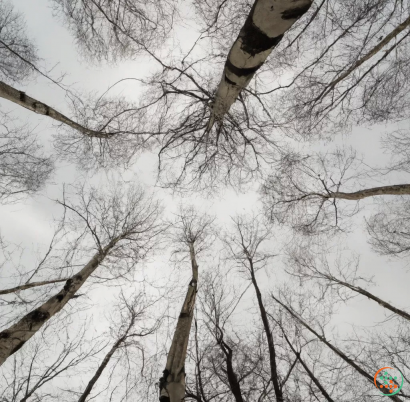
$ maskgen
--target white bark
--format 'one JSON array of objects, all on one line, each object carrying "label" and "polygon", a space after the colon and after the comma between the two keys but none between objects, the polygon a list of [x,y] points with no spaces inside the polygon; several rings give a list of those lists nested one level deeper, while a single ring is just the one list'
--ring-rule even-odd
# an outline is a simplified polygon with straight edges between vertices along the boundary
[{"label": "white bark", "polygon": [[228,55],[222,77],[215,96],[213,112],[207,129],[211,129],[215,121],[221,121],[242,90],[249,84],[255,73],[263,64],[274,48],[280,41],[285,33],[310,7],[314,0],[256,0],[248,17]]},{"label": "white bark", "polygon": [[87,128],[77,123],[51,107],[44,103],[28,96],[23,92],[16,89],[1,81],[0,82],[0,97],[26,108],[38,114],[48,116],[59,122],[64,124],[90,137],[101,138],[108,138],[112,136],[112,134],[95,131]]},{"label": "white bark", "polygon": [[163,379],[161,392],[159,400],[162,402],[180,402],[184,400],[185,392],[185,372],[184,368],[190,331],[193,318],[194,308],[197,290],[198,272],[198,267],[195,256],[194,244],[189,244],[192,269],[192,278],[189,284],[185,300],[183,304],[174,334],[172,342],[167,359],[166,368]]},{"label": "white bark", "polygon": [[22,347],[42,326],[46,322],[60,311],[75,294],[87,280],[89,276],[93,273],[117,242],[119,238],[114,239],[98,253],[94,255],[85,267],[70,279],[68,279],[64,287],[59,293],[48,300],[42,305],[25,316],[12,326],[0,332],[0,365],[2,365],[6,360],[9,357]]}]

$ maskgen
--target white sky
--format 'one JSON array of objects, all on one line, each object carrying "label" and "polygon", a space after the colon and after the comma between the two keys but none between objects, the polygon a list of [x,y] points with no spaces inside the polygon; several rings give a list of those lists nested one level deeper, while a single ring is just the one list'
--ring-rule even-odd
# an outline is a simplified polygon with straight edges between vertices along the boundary
[{"label": "white sky", "polygon": [[[22,12],[26,16],[28,36],[34,39],[39,51],[39,55],[47,66],[56,65],[55,72],[68,72],[65,83],[75,83],[75,88],[101,92],[123,77],[142,77],[150,72],[150,65],[143,58],[133,62],[123,62],[116,66],[97,66],[87,64],[81,60],[74,46],[72,36],[53,15],[47,0],[13,0],[16,9]],[[42,193],[21,203],[0,206],[0,231],[6,240],[20,244],[29,250],[42,245],[47,246],[53,232],[51,220],[61,214],[61,209],[51,200],[60,196],[63,183],[68,184],[84,180],[84,175],[68,163],[60,163],[52,181]],[[352,232],[338,239],[341,245],[350,250],[361,254],[360,272],[362,276],[373,276],[376,285],[368,290],[396,306],[410,311],[410,294],[409,289],[410,277],[408,260],[393,260],[373,254],[368,245],[363,217],[372,215],[374,200],[367,200],[362,204],[366,206],[365,211],[355,216]],[[245,194],[238,194],[229,189],[214,199],[205,199],[200,195],[184,200],[193,203],[203,210],[216,214],[221,225],[229,223],[229,216],[236,212],[240,213],[254,211],[260,206],[256,187]],[[382,165],[388,162],[389,156],[380,147],[379,140],[384,131],[384,127],[368,128],[359,127],[354,129],[351,135],[343,138],[337,138],[331,143],[320,142],[312,145],[314,149],[333,146],[342,143],[351,145],[360,153],[364,155],[367,164]],[[340,335],[353,326],[366,326],[370,327],[386,318],[386,311],[376,304],[362,297],[358,297],[340,308],[338,316],[334,321]],[[34,82],[30,82],[28,86],[17,85],[17,89],[22,89],[34,98],[38,98],[60,111],[68,113],[63,91],[41,77]],[[1,99],[0,106],[3,110],[11,110],[20,120],[28,122],[36,127],[35,131],[48,148],[54,131],[52,121],[46,117],[39,116]],[[155,180],[156,156],[147,154],[142,156],[131,170],[123,173],[126,180],[135,180],[151,186]],[[261,286],[266,289],[271,288],[273,280],[284,278],[280,263],[272,265],[273,275],[267,276],[263,273],[259,273]],[[165,202],[168,213],[174,211],[181,200],[165,190],[156,188],[157,196]],[[157,270],[160,263],[165,271],[173,269],[167,264],[167,257],[159,256],[146,266],[143,270]],[[123,93],[138,98],[138,85],[127,83],[120,88]],[[391,185],[408,181],[408,177],[397,175],[392,178]],[[107,180],[103,173],[91,178],[94,183],[102,183]],[[107,302],[105,290],[95,288],[92,297],[103,296]],[[183,35],[187,40],[186,45],[190,45],[196,36]],[[280,229],[276,234],[277,242],[281,240]],[[181,284],[184,285],[188,279],[183,277]],[[24,261],[28,263],[32,262],[28,256]],[[254,294],[250,288],[250,298]]]}]

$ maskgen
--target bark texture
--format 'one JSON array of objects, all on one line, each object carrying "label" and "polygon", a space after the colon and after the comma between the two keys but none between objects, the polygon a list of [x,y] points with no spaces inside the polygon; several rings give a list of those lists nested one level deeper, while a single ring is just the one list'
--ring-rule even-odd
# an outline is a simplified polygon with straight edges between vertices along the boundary
[{"label": "bark texture", "polygon": [[340,192],[331,192],[327,195],[323,195],[324,198],[335,198],[351,200],[358,200],[369,197],[383,195],[410,195],[410,184],[401,184],[399,185],[384,186],[367,189],[362,190],[355,192],[350,193]]},{"label": "bark texture", "polygon": [[[326,340],[325,337],[320,335],[303,320],[291,309],[285,305],[272,295],[272,298],[278,303],[296,319],[300,323],[313,334],[322,342],[327,346],[343,360],[351,366],[357,371],[365,378],[374,384],[374,377],[368,373],[351,359],[336,347]],[[390,397],[393,401],[398,402],[403,402],[396,394],[392,396],[388,394],[388,390],[384,388],[380,388],[380,391]]]},{"label": "bark texture", "polygon": [[213,106],[213,110],[208,127],[210,130],[216,121],[221,121],[242,90],[249,84],[255,73],[263,64],[272,51],[282,38],[284,34],[311,6],[313,0],[256,0],[244,25],[241,30],[228,55],[220,83],[217,89]]},{"label": "bark texture", "polygon": [[197,290],[198,272],[198,266],[196,260],[193,242],[189,245],[192,270],[192,278],[189,284],[185,299],[180,313],[167,359],[166,367],[160,380],[160,395],[159,400],[162,402],[180,402],[184,400],[185,394],[185,372],[184,368],[190,331],[193,318],[194,308]]},{"label": "bark texture", "polygon": [[76,293],[100,264],[117,242],[118,238],[114,239],[91,259],[85,267],[75,275],[68,280],[62,290],[39,307],[29,313],[12,326],[0,332],[0,366],[4,363],[8,357],[12,355],[22,347],[42,326],[46,322],[60,311]]},{"label": "bark texture", "polygon": [[10,101],[34,112],[43,115],[48,116],[59,122],[64,124],[90,137],[101,138],[110,138],[113,134],[99,132],[97,131],[91,130],[77,123],[61,113],[44,103],[28,96],[23,92],[16,89],[1,81],[0,82],[0,97]]}]

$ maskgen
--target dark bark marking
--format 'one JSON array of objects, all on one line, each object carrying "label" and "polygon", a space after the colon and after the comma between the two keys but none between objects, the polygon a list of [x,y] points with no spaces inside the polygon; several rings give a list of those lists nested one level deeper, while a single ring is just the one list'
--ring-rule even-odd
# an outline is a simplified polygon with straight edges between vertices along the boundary
[{"label": "dark bark marking", "polygon": [[49,116],[50,110],[49,106],[45,105],[46,110],[45,115]]},{"label": "dark bark marking", "polygon": [[71,279],[68,279],[63,289],[66,291],[69,291],[71,286],[73,282],[73,279],[69,278]]},{"label": "dark bark marking", "polygon": [[287,10],[282,13],[282,19],[288,20],[289,19],[296,19],[300,18],[303,14],[307,12],[310,7],[310,5],[309,3],[303,6]]},{"label": "dark bark marking", "polygon": [[162,402],[170,402],[170,398],[167,396],[160,396],[159,401]]},{"label": "dark bark marking", "polygon": [[225,65],[227,69],[239,77],[252,75],[253,74],[264,64],[262,63],[255,67],[247,68],[241,68],[237,67],[230,62],[229,57]]},{"label": "dark bark marking", "polygon": [[179,319],[180,318],[186,318],[190,316],[190,314],[188,313],[180,313]]},{"label": "dark bark marking", "polygon": [[237,86],[237,84],[233,81],[229,79],[226,75],[225,73],[224,77],[225,81],[229,84],[235,86]]},{"label": "dark bark marking", "polygon": [[240,35],[242,38],[242,42],[241,49],[253,56],[266,50],[274,48],[281,40],[283,38],[283,34],[272,38],[268,36],[264,33],[248,18],[244,26],[241,31]]},{"label": "dark bark marking", "polygon": [[36,309],[30,313],[25,317],[25,321],[29,323],[30,325],[30,330],[31,328],[33,323],[40,323],[45,321],[50,318],[50,313],[48,312],[44,312],[39,309]]},{"label": "dark bark marking", "polygon": [[277,37],[271,38],[259,29],[253,22],[253,16],[255,9],[257,1],[255,1],[253,6],[247,19],[246,20],[244,25],[239,34],[242,39],[241,49],[253,56],[257,54],[272,48],[276,46],[280,41],[284,35],[280,35]]},{"label": "dark bark marking", "polygon": [[25,102],[26,100],[26,95],[23,91],[19,91],[19,97],[20,101]]},{"label": "dark bark marking", "polygon": [[26,342],[27,341],[22,341],[14,348],[13,348],[9,355],[10,356],[19,350]]},{"label": "dark bark marking", "polygon": [[63,300],[64,296],[65,295],[59,294],[56,296],[57,301],[60,302]]},{"label": "dark bark marking", "polygon": [[0,339],[8,339],[10,337],[10,333],[6,331],[4,331],[0,333]]},{"label": "dark bark marking", "polygon": [[83,278],[82,275],[78,274],[74,276],[74,279],[81,281],[82,281]]}]

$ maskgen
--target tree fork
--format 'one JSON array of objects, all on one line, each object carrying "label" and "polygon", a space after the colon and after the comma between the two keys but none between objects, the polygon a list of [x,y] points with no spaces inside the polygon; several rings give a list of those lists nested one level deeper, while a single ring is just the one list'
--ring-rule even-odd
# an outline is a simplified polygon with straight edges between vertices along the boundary
[{"label": "tree fork", "polygon": [[[357,371],[365,378],[374,384],[374,377],[369,374],[362,368],[349,358],[341,351],[330,343],[324,337],[320,335],[312,328],[289,307],[285,305],[279,300],[274,296],[272,294],[272,298],[279,304],[293,317],[299,322],[322,342],[332,350],[336,354]],[[380,391],[384,393],[391,398],[394,402],[402,402],[402,400],[396,395],[391,396],[386,392],[390,392],[384,388],[380,388]]]}]

